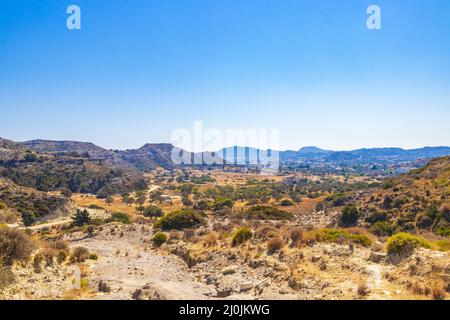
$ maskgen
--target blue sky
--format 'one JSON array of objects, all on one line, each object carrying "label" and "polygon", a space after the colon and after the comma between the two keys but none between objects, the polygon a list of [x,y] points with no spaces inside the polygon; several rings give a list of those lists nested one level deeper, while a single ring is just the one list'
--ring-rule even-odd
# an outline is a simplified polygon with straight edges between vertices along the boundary
[{"label": "blue sky", "polygon": [[[37,138],[90,141],[108,148],[136,148],[148,142],[168,142],[174,130],[180,128],[192,129],[194,121],[201,120],[206,128],[245,128],[279,129],[281,149],[296,149],[306,145],[342,150],[364,147],[398,146],[408,148],[430,145],[450,145],[450,2],[446,0],[342,0],[131,0],[0,0],[0,105],[1,117],[0,136],[19,141]],[[366,9],[371,4],[379,4],[382,14],[382,30],[371,31],[366,28]],[[66,8],[73,4],[79,5],[82,13],[82,30],[69,31],[66,27]]]}]

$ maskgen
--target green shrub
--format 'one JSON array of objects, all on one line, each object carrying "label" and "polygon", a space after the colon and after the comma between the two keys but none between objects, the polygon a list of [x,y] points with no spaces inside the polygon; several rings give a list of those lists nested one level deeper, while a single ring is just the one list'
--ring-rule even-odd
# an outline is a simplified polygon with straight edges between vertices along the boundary
[{"label": "green shrub", "polygon": [[433,231],[435,234],[444,237],[450,237],[450,227],[445,225],[440,225],[436,227],[435,227]]},{"label": "green shrub", "polygon": [[160,246],[166,242],[167,240],[167,235],[165,233],[161,232],[156,232],[152,238],[152,241],[158,246]]},{"label": "green shrub", "polygon": [[30,211],[22,211],[21,213],[22,221],[25,227],[28,227],[32,225],[36,222],[36,217],[34,213]]},{"label": "green shrub", "polygon": [[351,227],[356,225],[359,217],[359,212],[357,208],[355,206],[351,205],[347,205],[342,209],[342,214],[340,218],[340,225],[344,227]]},{"label": "green shrub", "polygon": [[443,251],[449,251],[450,249],[450,239],[445,239],[443,240],[439,240],[435,242],[434,243],[438,250]]},{"label": "green shrub", "polygon": [[383,221],[378,221],[370,227],[369,231],[373,234],[377,235],[378,236],[390,236],[395,232],[395,228],[389,222]]},{"label": "green shrub", "polygon": [[205,211],[209,209],[210,205],[208,201],[204,200],[200,200],[194,207],[196,210]]},{"label": "green shrub", "polygon": [[72,219],[73,220],[72,224],[75,226],[81,227],[82,226],[90,223],[91,221],[91,219],[88,211],[86,210],[81,210],[77,209],[77,211],[75,215]]},{"label": "green shrub", "polygon": [[369,247],[372,245],[372,241],[368,236],[361,234],[351,234],[350,237],[350,239],[357,243],[358,243],[365,247]]},{"label": "green shrub", "polygon": [[90,253],[89,255],[89,259],[92,260],[98,260],[98,255],[94,253]]},{"label": "green shrub", "polygon": [[232,208],[234,203],[233,202],[231,199],[219,196],[220,197],[217,197],[212,206],[214,211],[218,211],[223,208],[225,207],[230,208]]},{"label": "green shrub", "polygon": [[116,212],[112,213],[110,218],[106,219],[106,222],[119,222],[125,224],[130,224],[131,222],[130,216],[128,214],[119,212]]},{"label": "green shrub", "polygon": [[337,207],[342,206],[349,200],[349,196],[344,193],[336,193],[325,198],[324,200],[325,202],[330,204],[333,207]]},{"label": "green shrub", "polygon": [[104,208],[98,205],[94,204],[90,204],[88,207],[89,209],[104,210]]},{"label": "green shrub", "polygon": [[249,219],[270,220],[291,220],[295,217],[291,213],[275,208],[271,206],[263,205],[256,205],[247,210],[244,214],[244,217]]},{"label": "green shrub", "polygon": [[433,224],[433,220],[430,216],[426,215],[419,215],[416,220],[416,226],[421,229],[429,229]]},{"label": "green shrub", "polygon": [[387,221],[388,216],[387,212],[383,211],[378,211],[371,214],[371,215],[366,218],[366,221],[372,225],[378,222],[382,222]]},{"label": "green shrub", "polygon": [[283,199],[280,203],[280,205],[284,207],[291,206],[293,205],[293,202],[291,200],[287,199]]},{"label": "green shrub", "polygon": [[367,236],[363,234],[352,234],[345,230],[341,229],[332,229],[324,228],[326,229],[321,229],[315,232],[315,236],[317,241],[332,242],[337,242],[352,241],[360,244],[366,247],[368,247],[372,244],[372,240]]},{"label": "green shrub", "polygon": [[248,228],[242,227],[244,228],[239,228],[238,230],[234,232],[231,238],[232,242],[233,247],[234,246],[244,243],[252,238],[252,232]]},{"label": "green shrub", "polygon": [[389,238],[387,242],[387,254],[394,254],[407,255],[411,253],[414,249],[418,247],[431,248],[430,243],[423,238],[406,233],[398,233]]},{"label": "green shrub", "polygon": [[0,264],[7,266],[12,265],[14,261],[24,261],[28,260],[31,254],[34,249],[34,245],[30,237],[22,231],[17,229],[13,229],[8,227],[0,227]]},{"label": "green shrub", "polygon": [[158,207],[153,205],[149,205],[151,206],[148,206],[144,209],[143,214],[145,217],[154,218],[158,218],[163,216],[164,215],[163,210]]},{"label": "green shrub", "polygon": [[196,226],[200,225],[204,223],[204,214],[194,210],[190,209],[183,209],[181,210],[172,212],[162,217],[157,221],[153,224],[157,228],[161,228],[165,230],[170,230],[174,229],[179,230]]}]

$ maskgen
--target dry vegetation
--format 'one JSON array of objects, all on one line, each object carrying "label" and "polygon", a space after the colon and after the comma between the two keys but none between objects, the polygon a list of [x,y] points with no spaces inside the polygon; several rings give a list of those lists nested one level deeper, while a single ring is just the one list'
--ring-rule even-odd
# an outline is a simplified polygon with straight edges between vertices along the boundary
[{"label": "dry vegetation", "polygon": [[[234,173],[217,170],[155,170],[145,176],[150,187],[102,199],[92,195],[76,193],[70,196],[78,209],[70,220],[62,223],[35,226],[27,231],[5,226],[0,227],[1,298],[46,298],[69,299],[101,298],[136,299],[204,299],[227,298],[259,299],[264,298],[308,299],[447,299],[450,288],[449,237],[434,230],[445,230],[447,223],[449,180],[448,157],[423,169],[388,181],[382,185],[372,185],[373,178],[355,177],[288,175],[264,176],[251,173]],[[67,270],[75,266],[80,270],[79,287],[73,288],[64,283]],[[31,296],[32,287],[24,278],[30,278],[43,289]],[[427,225],[424,215],[432,219],[428,229],[419,227]],[[63,288],[49,293],[47,285]],[[415,212],[411,220],[403,219],[408,212]],[[408,222],[412,222],[412,228],[407,229]],[[0,213],[8,208],[5,204]]]}]

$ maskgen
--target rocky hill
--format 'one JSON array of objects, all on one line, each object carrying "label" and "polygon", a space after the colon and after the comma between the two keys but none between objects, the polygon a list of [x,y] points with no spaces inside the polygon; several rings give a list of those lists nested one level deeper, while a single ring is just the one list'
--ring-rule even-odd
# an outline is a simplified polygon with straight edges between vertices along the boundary
[{"label": "rocky hill", "polygon": [[30,224],[48,217],[50,215],[56,216],[61,215],[68,215],[71,211],[73,205],[69,198],[62,196],[49,194],[45,192],[41,192],[36,189],[21,187],[12,182],[11,180],[0,178],[0,224],[5,223],[16,223],[23,220],[26,223]]},{"label": "rocky hill", "polygon": [[[146,181],[139,173],[130,168],[110,165],[105,159],[94,158],[86,151],[81,152],[84,147],[77,143],[29,143],[12,149],[6,148],[0,149],[0,177],[8,178],[17,185],[36,189],[45,192],[66,190],[70,192],[92,193],[102,197],[119,193],[129,192],[146,186]],[[101,151],[98,147],[88,144],[89,150]],[[32,147],[37,150],[31,150],[25,147]]]},{"label": "rocky hill", "polygon": [[378,222],[384,223],[387,229],[388,225],[403,231],[415,231],[419,232],[432,231],[437,235],[450,236],[450,156],[432,160],[424,167],[388,180],[380,187],[357,195],[353,201],[361,210],[367,222],[373,225]]}]

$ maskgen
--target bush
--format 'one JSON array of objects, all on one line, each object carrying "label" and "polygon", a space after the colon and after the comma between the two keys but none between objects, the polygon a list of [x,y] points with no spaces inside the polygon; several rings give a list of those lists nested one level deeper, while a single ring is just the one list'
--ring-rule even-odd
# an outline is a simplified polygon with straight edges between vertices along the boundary
[{"label": "bush", "polygon": [[36,222],[36,217],[34,213],[30,211],[24,211],[21,213],[22,221],[25,227],[28,227],[32,225]]},{"label": "bush", "polygon": [[223,216],[221,217],[230,216],[232,213],[232,209],[228,207],[223,207],[221,208],[216,211],[214,211],[215,216]]},{"label": "bush", "polygon": [[443,240],[439,240],[435,242],[434,243],[434,244],[440,252],[441,251],[450,251],[450,239],[445,239]]},{"label": "bush", "polygon": [[157,228],[161,228],[165,230],[170,230],[174,229],[179,230],[196,226],[200,225],[204,223],[204,215],[197,211],[190,209],[183,209],[181,210],[172,212],[164,216],[157,221],[154,225]]},{"label": "bush", "polygon": [[65,262],[68,255],[70,251],[67,242],[66,242],[62,240],[52,240],[45,243],[45,247],[47,248],[47,252],[54,252],[54,256],[56,256],[56,258],[59,264]]},{"label": "bush", "polygon": [[331,242],[335,242],[340,243],[347,241],[352,241],[360,244],[366,247],[370,247],[373,241],[367,236],[363,234],[352,234],[345,230],[339,229],[321,229],[315,232],[315,237],[317,241]]},{"label": "bush", "polygon": [[280,203],[280,205],[284,207],[291,206],[293,205],[293,202],[291,200],[287,199],[283,199]]},{"label": "bush", "polygon": [[261,205],[256,205],[249,209],[244,213],[244,217],[249,219],[270,220],[291,220],[295,217],[291,213],[275,208],[271,206]]},{"label": "bush", "polygon": [[15,277],[10,267],[8,267],[0,265],[0,289],[2,289],[8,286],[14,282],[15,281]]},{"label": "bush", "polygon": [[203,237],[203,240],[204,246],[208,247],[212,247],[216,245],[218,240],[218,237],[216,233],[209,233]]},{"label": "bush", "polygon": [[233,207],[233,202],[231,199],[223,197],[217,197],[212,206],[214,211],[218,211],[224,207],[231,208]]},{"label": "bush", "polygon": [[95,204],[91,204],[87,207],[90,209],[100,210],[104,210],[104,208],[98,205]]},{"label": "bush", "polygon": [[347,195],[344,193],[336,193],[325,198],[325,202],[330,204],[332,207],[336,207],[343,206],[349,199],[348,195]]},{"label": "bush", "polygon": [[91,219],[88,211],[86,210],[81,210],[77,209],[77,211],[75,215],[72,219],[73,220],[72,224],[75,226],[81,227],[82,226],[90,223],[91,221]]},{"label": "bush", "polygon": [[208,202],[209,201],[204,200],[200,200],[194,207],[195,209],[200,211],[204,211],[208,210],[210,206]]},{"label": "bush", "polygon": [[440,286],[436,284],[435,283],[432,287],[431,292],[433,300],[445,300],[446,296],[445,290]]},{"label": "bush", "polygon": [[151,206],[148,206],[144,209],[143,214],[145,217],[154,218],[159,218],[163,216],[164,215],[163,210],[158,207],[153,205],[149,205]]},{"label": "bush", "polygon": [[390,236],[395,232],[395,228],[388,222],[384,221],[378,221],[370,227],[369,231],[373,234],[379,236]]},{"label": "bush", "polygon": [[291,245],[294,247],[298,246],[302,243],[304,239],[303,234],[303,230],[299,228],[295,228],[290,231]]},{"label": "bush", "polygon": [[117,212],[113,212],[115,213],[112,213],[110,218],[106,219],[106,222],[119,222],[125,224],[131,224],[131,220],[129,215],[125,213]]},{"label": "bush", "polygon": [[166,234],[162,232],[156,232],[152,238],[152,241],[156,244],[154,245],[160,246],[166,242],[168,238]]},{"label": "bush", "polygon": [[351,205],[347,205],[342,209],[342,214],[340,218],[340,225],[344,227],[351,227],[356,225],[359,217],[359,212],[357,208],[355,206]]},{"label": "bush", "polygon": [[275,237],[267,242],[267,249],[269,254],[272,254],[280,250],[284,245],[284,241],[278,236],[279,237]]},{"label": "bush", "polygon": [[427,215],[419,215],[417,218],[416,222],[416,226],[421,229],[428,229],[432,226],[433,222],[433,219]]},{"label": "bush", "polygon": [[34,249],[34,245],[32,241],[28,235],[21,231],[17,229],[13,229],[6,227],[0,227],[0,264],[7,266],[12,265],[14,261],[24,261],[28,260],[31,254]]},{"label": "bush", "polygon": [[232,245],[235,246],[244,243],[252,238],[252,232],[248,228],[242,227],[244,228],[239,228],[238,230],[234,232],[231,238],[232,241]]},{"label": "bush", "polygon": [[450,237],[450,227],[449,227],[445,225],[439,225],[435,227],[433,231],[435,234],[444,237]]},{"label": "bush", "polygon": [[378,211],[368,216],[370,217],[367,217],[366,221],[372,225],[378,222],[382,222],[387,221],[388,216],[387,212],[383,211]]},{"label": "bush", "polygon": [[390,254],[409,255],[416,247],[420,247],[429,248],[431,247],[429,242],[424,239],[423,238],[406,233],[398,233],[389,238],[387,242],[387,253]]},{"label": "bush", "polygon": [[90,256],[89,250],[83,247],[75,247],[77,248],[73,249],[72,256],[71,254],[70,261],[73,263],[78,263],[83,262],[91,257]]}]

